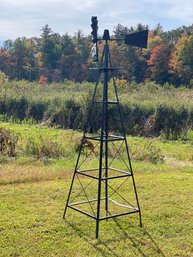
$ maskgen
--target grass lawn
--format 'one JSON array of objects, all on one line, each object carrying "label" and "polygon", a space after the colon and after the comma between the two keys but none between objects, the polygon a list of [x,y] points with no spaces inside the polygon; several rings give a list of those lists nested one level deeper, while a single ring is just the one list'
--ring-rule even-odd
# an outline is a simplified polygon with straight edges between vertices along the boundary
[{"label": "grass lawn", "polygon": [[[71,180],[74,158],[59,159],[46,164],[37,160],[27,159],[21,157],[16,160],[3,160],[0,164],[0,256],[64,256],[68,257],[103,256],[148,256],[146,257],[168,256],[193,257],[193,168],[191,144],[179,142],[162,142],[155,140],[165,158],[165,162],[155,164],[148,161],[132,160],[135,178],[142,212],[143,228],[139,227],[138,215],[134,214],[100,222],[100,229],[99,240],[95,240],[95,221],[77,212],[68,209],[65,221],[62,218],[65,204]],[[138,138],[129,138],[132,145],[143,146],[144,139]],[[85,183],[89,179],[84,177]]]},{"label": "grass lawn", "polygon": [[95,238],[95,225],[94,221],[74,211],[68,211],[66,221],[61,220],[70,182],[70,175],[65,179],[56,180],[9,184],[1,186],[0,191],[1,200],[0,247],[1,251],[0,256],[193,256],[193,190],[192,186],[193,182],[193,175],[190,173],[160,173],[149,172],[142,174],[135,174],[140,199],[144,228],[139,228],[137,215],[132,215],[101,222],[100,237],[98,241]]}]

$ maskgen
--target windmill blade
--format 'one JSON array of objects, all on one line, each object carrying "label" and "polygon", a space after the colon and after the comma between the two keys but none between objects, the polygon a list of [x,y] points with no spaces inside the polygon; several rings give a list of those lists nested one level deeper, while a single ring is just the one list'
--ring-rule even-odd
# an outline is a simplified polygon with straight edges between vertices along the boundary
[{"label": "windmill blade", "polygon": [[91,34],[93,38],[93,43],[96,43],[98,39],[97,40],[98,27],[98,23],[97,16],[92,16],[91,21],[92,22],[91,25],[92,30]]},{"label": "windmill blade", "polygon": [[91,50],[92,60],[95,62],[99,61],[98,60],[98,44],[97,46],[98,38],[98,34],[97,36],[98,30],[98,23],[97,16],[92,16],[91,21],[92,22],[91,25],[92,30],[91,34],[92,36],[93,46]]},{"label": "windmill blade", "polygon": [[143,30],[145,31],[141,31],[129,34],[125,36],[125,44],[138,47],[143,48],[147,48],[148,32],[148,30]]},{"label": "windmill blade", "polygon": [[97,43],[94,43],[92,49],[91,50],[92,60],[95,62],[99,61],[98,60],[98,50]]}]

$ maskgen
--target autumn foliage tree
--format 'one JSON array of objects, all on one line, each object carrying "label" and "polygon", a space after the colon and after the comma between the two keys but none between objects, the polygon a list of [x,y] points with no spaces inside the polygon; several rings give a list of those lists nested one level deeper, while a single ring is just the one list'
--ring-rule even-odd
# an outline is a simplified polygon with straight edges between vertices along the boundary
[{"label": "autumn foliage tree", "polygon": [[0,71],[5,73],[8,74],[9,74],[10,69],[12,65],[11,59],[12,60],[11,56],[9,52],[2,48],[1,50],[0,48]]},{"label": "autumn foliage tree", "polygon": [[[7,39],[4,43],[4,46],[0,48],[0,71],[4,72],[11,79],[25,79],[31,81],[38,81],[41,76],[45,76],[49,82],[61,82],[66,79],[81,82],[84,80],[95,81],[96,77],[94,72],[89,72],[89,67],[95,67],[98,65],[92,62],[90,52],[92,46],[92,42],[90,37],[83,34],[80,30],[73,36],[67,34],[61,35],[52,31],[53,30],[46,24],[42,29],[40,37],[27,38],[23,37],[17,39],[13,41]],[[112,65],[124,68],[117,71],[116,75],[120,79],[124,79],[129,82],[133,81],[140,83],[146,80],[153,80],[161,84],[168,82],[178,86],[182,84],[188,87],[193,87],[193,26],[187,27],[183,26],[175,30],[165,32],[159,23],[154,29],[149,31],[148,42],[148,49],[142,49],[125,45],[123,41],[115,41],[109,42],[111,50]],[[117,39],[124,38],[125,34],[147,29],[147,25],[138,24],[136,27],[128,27],[117,24],[110,38]],[[102,44],[99,44],[99,52],[101,55],[102,49]]]},{"label": "autumn foliage tree", "polygon": [[151,52],[150,57],[151,58],[147,61],[148,67],[149,79],[153,80],[160,84],[162,84],[167,81],[168,77],[168,67],[169,53],[169,49],[167,45],[164,45],[162,42],[162,44],[155,46]]},{"label": "autumn foliage tree", "polygon": [[181,83],[184,79],[184,70],[183,63],[181,58],[185,43],[187,42],[188,38],[186,37],[180,37],[177,42],[177,43],[174,48],[171,54],[171,57],[169,63],[170,72],[172,76],[173,81],[175,81],[177,85]]}]

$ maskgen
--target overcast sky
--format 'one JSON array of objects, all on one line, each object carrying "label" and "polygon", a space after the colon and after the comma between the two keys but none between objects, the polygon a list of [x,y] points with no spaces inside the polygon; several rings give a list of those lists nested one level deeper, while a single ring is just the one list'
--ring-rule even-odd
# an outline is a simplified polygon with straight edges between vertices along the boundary
[{"label": "overcast sky", "polygon": [[193,24],[193,0],[118,0],[36,0],[0,0],[0,40],[13,39],[24,36],[27,37],[36,36],[40,36],[42,27],[47,24],[51,27],[53,31],[62,34],[67,33],[72,35],[80,29],[86,35],[90,34],[91,28],[91,16],[98,16],[99,25],[99,34],[102,34],[104,29],[109,29],[111,32],[118,23],[125,26],[135,26],[139,23],[150,26],[150,28],[154,28],[156,24],[160,23],[163,26],[164,30],[169,30],[174,29],[183,25],[188,26]]}]

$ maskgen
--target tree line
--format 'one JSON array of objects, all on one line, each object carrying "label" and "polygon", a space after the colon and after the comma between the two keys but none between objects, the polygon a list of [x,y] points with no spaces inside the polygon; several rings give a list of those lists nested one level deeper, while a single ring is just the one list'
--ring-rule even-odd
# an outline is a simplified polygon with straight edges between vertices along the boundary
[{"label": "tree line", "polygon": [[[0,50],[0,71],[4,72],[10,79],[34,81],[40,81],[40,83],[51,82],[62,82],[65,80],[72,80],[76,82],[88,81],[91,82],[95,81],[96,77],[94,73],[89,71],[89,67],[94,67],[98,64],[92,62],[90,52],[92,45],[92,41],[90,36],[86,36],[79,30],[73,37],[67,34],[63,35],[53,32],[50,26],[46,25],[42,28],[40,37],[34,37],[30,38],[20,37],[15,40],[6,40]],[[167,82],[176,86],[183,85],[187,87],[193,87],[193,25],[188,27],[183,26],[179,28],[165,32],[162,27],[159,23],[155,28],[149,31],[148,46],[147,50],[128,46],[119,41],[110,41],[112,63],[115,66],[123,67],[123,69],[118,71],[116,75],[118,78],[125,79],[129,82],[134,81],[138,83],[151,80],[162,85]],[[114,28],[111,37],[116,39],[124,36],[125,34],[147,29],[147,25],[138,24],[136,27],[126,27],[119,24]],[[99,52],[102,52],[102,44],[99,44]]]}]

